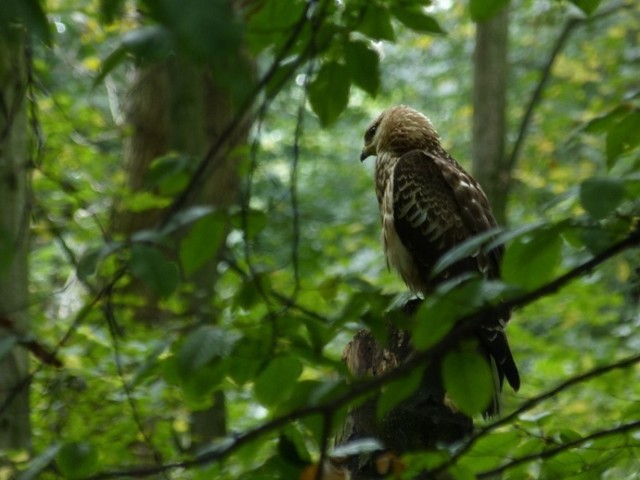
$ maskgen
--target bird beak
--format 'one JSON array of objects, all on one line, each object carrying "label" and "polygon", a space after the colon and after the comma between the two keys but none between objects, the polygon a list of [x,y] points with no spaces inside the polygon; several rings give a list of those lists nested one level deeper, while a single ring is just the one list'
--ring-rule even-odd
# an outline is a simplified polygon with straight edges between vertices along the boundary
[{"label": "bird beak", "polygon": [[375,150],[372,145],[368,145],[363,149],[360,155],[360,161],[362,162],[370,156],[374,154]]}]

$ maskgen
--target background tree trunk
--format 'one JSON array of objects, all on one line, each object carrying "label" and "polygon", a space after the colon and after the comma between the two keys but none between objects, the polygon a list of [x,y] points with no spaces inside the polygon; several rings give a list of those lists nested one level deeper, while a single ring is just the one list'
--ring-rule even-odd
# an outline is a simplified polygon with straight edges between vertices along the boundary
[{"label": "background tree trunk", "polygon": [[507,195],[511,174],[505,163],[506,97],[508,70],[507,54],[508,46],[508,7],[489,20],[477,25],[474,64],[473,108],[472,165],[473,175],[481,184],[491,203],[494,214],[499,224],[505,225],[506,221]]},{"label": "background tree trunk", "polygon": [[[200,161],[208,148],[220,135],[236,114],[228,93],[217,85],[209,72],[180,56],[160,64],[136,70],[125,108],[126,122],[132,127],[132,133],[125,145],[125,166],[128,176],[129,188],[133,191],[144,189],[145,176],[153,160],[171,151],[193,157],[193,161]],[[215,174],[206,179],[201,189],[191,203],[225,209],[235,204],[239,195],[239,183],[238,170],[241,158],[232,152],[216,158]],[[217,264],[224,248],[224,243],[215,257],[192,275],[193,289],[189,297],[196,324],[215,321],[216,315],[211,309],[211,298],[218,274]],[[192,447],[226,434],[225,399],[220,391],[214,395],[212,407],[202,411],[193,412],[191,418],[191,433]],[[128,234],[152,226],[164,212],[160,210],[154,212],[139,214],[119,210],[114,216],[113,225],[117,232]],[[160,314],[150,301],[150,307],[140,314],[148,320],[157,321]],[[245,142],[246,129],[234,139],[235,144]]]},{"label": "background tree trunk", "polygon": [[[24,31],[20,28],[0,30],[0,340],[0,344],[12,341],[16,334],[23,335],[28,332],[28,299],[27,292],[28,266],[27,259],[29,239],[29,199],[28,195],[29,167],[27,143],[26,93],[27,83]],[[29,372],[29,359],[27,351],[19,346],[15,346],[0,359],[0,450],[11,449],[29,449],[31,445],[29,394],[28,378]]]}]

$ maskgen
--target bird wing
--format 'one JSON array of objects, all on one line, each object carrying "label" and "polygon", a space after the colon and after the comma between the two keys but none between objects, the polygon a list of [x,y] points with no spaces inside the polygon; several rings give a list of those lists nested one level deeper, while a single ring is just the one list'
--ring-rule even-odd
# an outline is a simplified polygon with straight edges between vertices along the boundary
[{"label": "bird wing", "polygon": [[[452,248],[474,235],[495,227],[496,223],[486,197],[479,184],[453,160],[419,150],[415,150],[405,154],[396,162],[392,176],[393,208],[394,226],[400,240],[416,261],[422,284],[420,289],[426,293],[439,282],[466,272],[478,271],[493,279],[499,276],[499,264],[503,250],[500,245],[486,255],[481,251],[456,263],[435,278],[431,278],[431,270],[439,257]],[[514,389],[519,389],[520,379],[503,329],[508,317],[499,318],[479,329],[478,334],[483,344],[497,364],[500,382],[505,376]]]},{"label": "bird wing", "polygon": [[482,203],[486,198],[474,180],[450,161],[420,150],[414,150],[403,155],[396,163],[393,173],[393,204],[394,224],[399,237],[407,249],[412,253],[419,265],[425,291],[442,280],[470,271],[487,271],[487,260],[480,254],[460,261],[434,279],[430,278],[431,269],[439,258],[450,249],[476,234],[496,226],[486,202],[486,209]]}]

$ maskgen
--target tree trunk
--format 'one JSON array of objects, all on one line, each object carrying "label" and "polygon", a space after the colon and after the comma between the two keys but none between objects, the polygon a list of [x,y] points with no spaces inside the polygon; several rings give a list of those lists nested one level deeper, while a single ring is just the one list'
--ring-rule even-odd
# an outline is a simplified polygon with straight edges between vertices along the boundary
[{"label": "tree trunk", "polygon": [[[129,94],[126,109],[127,122],[133,129],[125,147],[125,167],[128,173],[129,188],[134,191],[143,189],[145,176],[153,159],[172,151],[193,157],[193,161],[200,161],[208,148],[220,135],[233,118],[236,112],[227,92],[217,86],[211,75],[185,58],[177,56],[166,62],[153,66],[136,70],[132,88]],[[215,174],[206,179],[192,203],[211,205],[221,209],[229,208],[237,202],[239,191],[239,181],[238,172],[240,157],[233,153],[216,157]],[[217,316],[211,310],[211,298],[218,273],[217,264],[222,251],[222,250],[189,279],[194,285],[190,298],[191,309],[199,322],[209,322]],[[196,446],[226,434],[225,400],[222,392],[215,392],[211,408],[193,413],[191,419],[192,446]],[[117,232],[128,234],[154,225],[164,212],[160,210],[141,214],[119,211],[115,214],[113,224]],[[157,322],[159,313],[151,301],[142,316]],[[234,137],[234,144],[245,142],[247,129]]]},{"label": "tree trunk", "polygon": [[[20,27],[12,30],[0,30],[0,345],[5,345],[28,332],[28,301],[27,292],[28,266],[27,259],[29,239],[29,200],[28,195],[29,165],[27,142],[26,94],[27,82],[24,32]],[[29,371],[29,358],[25,348],[15,346],[0,358],[0,451],[8,449],[30,449],[31,443],[28,375]]]},{"label": "tree trunk", "polygon": [[477,24],[476,45],[474,54],[473,121],[472,156],[472,167],[475,178],[479,181],[488,197],[498,223],[504,225],[506,221],[507,195],[511,174],[506,165],[504,151],[506,127],[506,96],[508,69],[507,57],[508,35],[508,7],[489,20]]},{"label": "tree trunk", "polygon": [[[473,423],[471,418],[453,410],[446,397],[440,373],[440,361],[436,358],[426,368],[420,385],[415,393],[395,407],[381,419],[377,415],[377,395],[351,411],[336,438],[336,445],[343,445],[358,439],[375,438],[382,442],[385,450],[372,455],[360,455],[347,459],[343,468],[349,471],[351,480],[368,480],[376,478],[388,478],[392,466],[381,468],[379,458],[389,452],[400,454],[413,451],[434,449],[440,445],[451,445],[462,440],[472,432]],[[390,325],[388,332],[388,343],[385,347],[378,343],[370,332],[361,330],[345,348],[344,358],[351,373],[356,377],[379,376],[391,371],[411,358],[414,351],[408,333]],[[412,300],[403,307],[403,314],[412,315],[419,304],[419,300]]]}]

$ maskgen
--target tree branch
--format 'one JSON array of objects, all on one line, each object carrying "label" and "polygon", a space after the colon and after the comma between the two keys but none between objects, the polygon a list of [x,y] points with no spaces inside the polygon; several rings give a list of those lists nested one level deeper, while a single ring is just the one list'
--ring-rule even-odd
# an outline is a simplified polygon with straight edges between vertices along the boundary
[{"label": "tree branch", "polygon": [[453,465],[481,439],[491,432],[516,420],[521,414],[530,410],[539,404],[546,400],[554,397],[559,393],[569,388],[578,384],[608,373],[614,370],[627,368],[640,362],[640,355],[634,355],[617,362],[592,369],[582,374],[570,378],[551,389],[526,401],[515,410],[509,414],[486,426],[470,437],[463,446],[459,448],[453,456],[435,469],[429,471],[428,474],[435,475],[445,470]]},{"label": "tree branch", "polygon": [[640,420],[624,424],[613,428],[597,431],[582,438],[553,447],[538,453],[518,457],[503,465],[494,469],[481,472],[476,475],[477,479],[486,478],[494,478],[504,472],[519,465],[542,459],[550,458],[572,448],[577,447],[594,440],[632,431],[640,429]]},{"label": "tree branch", "polygon": [[518,130],[518,134],[511,153],[507,159],[505,169],[508,172],[512,172],[517,162],[533,116],[534,111],[540,102],[544,91],[551,76],[552,69],[559,54],[564,48],[573,31],[578,27],[603,19],[624,9],[630,8],[634,5],[630,3],[619,3],[610,7],[595,15],[583,18],[572,17],[567,20],[551,51],[547,60],[541,71],[540,78],[532,94],[521,122]]},{"label": "tree branch", "polygon": [[442,340],[427,350],[417,353],[409,360],[395,369],[377,377],[351,384],[348,391],[324,403],[303,407],[276,418],[229,440],[218,448],[189,460],[161,465],[100,473],[90,478],[94,480],[125,477],[134,477],[139,478],[154,475],[168,470],[179,469],[186,469],[220,460],[230,455],[244,445],[284,426],[292,421],[301,419],[315,414],[330,415],[357,399],[372,393],[388,383],[404,377],[433,358],[443,353],[455,343],[461,334],[469,333],[480,325],[489,314],[498,314],[504,310],[527,305],[547,295],[555,292],[575,279],[589,272],[594,268],[619,253],[640,243],[640,228],[619,242],[553,281],[531,292],[507,301],[502,305],[484,307],[460,320],[461,324],[444,336]]}]

